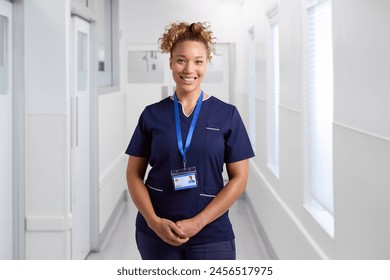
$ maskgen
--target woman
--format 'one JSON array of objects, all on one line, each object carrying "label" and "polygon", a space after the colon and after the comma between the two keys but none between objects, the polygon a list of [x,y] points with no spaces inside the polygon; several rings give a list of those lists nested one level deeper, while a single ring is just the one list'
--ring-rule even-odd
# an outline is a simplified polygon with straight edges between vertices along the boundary
[{"label": "woman", "polygon": [[[141,116],[126,152],[129,156],[127,172],[128,187],[132,199],[139,211],[136,223],[136,238],[138,248],[143,259],[236,259],[234,235],[227,211],[244,191],[247,183],[249,165],[248,159],[254,156],[246,131],[236,107],[225,103],[203,92],[201,86],[214,46],[214,37],[207,24],[199,23],[181,23],[171,24],[160,39],[161,52],[170,52],[170,66],[176,86],[176,91],[173,97],[169,97],[155,104],[146,107]],[[229,182],[224,186],[222,175],[224,162],[229,176]],[[152,167],[144,183],[144,178],[148,164]]]}]

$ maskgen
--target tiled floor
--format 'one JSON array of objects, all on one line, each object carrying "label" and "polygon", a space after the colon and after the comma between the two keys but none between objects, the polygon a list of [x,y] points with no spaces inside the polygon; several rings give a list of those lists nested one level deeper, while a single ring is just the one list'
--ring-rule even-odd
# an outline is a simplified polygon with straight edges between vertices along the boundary
[{"label": "tiled floor", "polygon": [[[114,222],[112,227],[109,231],[106,238],[103,242],[100,252],[94,252],[89,255],[87,259],[96,260],[135,260],[140,258],[135,242],[134,232],[135,234],[135,216],[137,211],[131,201],[125,200],[122,207],[119,215]],[[254,220],[248,206],[246,198],[242,196],[235,204],[230,211],[230,217],[232,222],[236,237],[237,259],[244,259],[248,260],[261,259],[271,259],[270,253],[266,250],[265,242],[260,233],[255,225]]]}]

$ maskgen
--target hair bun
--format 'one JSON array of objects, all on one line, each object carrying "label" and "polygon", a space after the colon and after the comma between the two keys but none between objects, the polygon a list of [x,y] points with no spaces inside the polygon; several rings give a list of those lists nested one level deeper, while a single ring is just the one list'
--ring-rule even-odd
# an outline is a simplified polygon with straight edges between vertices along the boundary
[{"label": "hair bun", "polygon": [[189,31],[191,32],[195,32],[195,23],[192,23],[189,27]]},{"label": "hair bun", "polygon": [[185,22],[175,22],[166,27],[164,34],[159,38],[160,48],[162,52],[171,53],[175,47],[178,42],[185,41],[198,41],[204,43],[207,51],[207,58],[211,61],[211,53],[214,52],[215,38],[210,28],[209,23],[204,23],[198,22],[189,24]]}]

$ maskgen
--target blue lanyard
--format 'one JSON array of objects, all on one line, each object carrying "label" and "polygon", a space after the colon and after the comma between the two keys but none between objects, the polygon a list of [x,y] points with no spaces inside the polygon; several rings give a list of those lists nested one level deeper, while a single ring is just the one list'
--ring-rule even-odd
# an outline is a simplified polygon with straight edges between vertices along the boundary
[{"label": "blue lanyard", "polygon": [[178,145],[179,150],[183,158],[183,164],[185,169],[186,167],[186,153],[190,145],[195,127],[200,113],[201,105],[202,107],[203,95],[203,91],[201,91],[201,94],[197,102],[193,118],[191,122],[184,149],[183,146],[182,135],[181,130],[180,119],[178,102],[176,93],[175,92],[174,98],[175,112],[176,130]]}]

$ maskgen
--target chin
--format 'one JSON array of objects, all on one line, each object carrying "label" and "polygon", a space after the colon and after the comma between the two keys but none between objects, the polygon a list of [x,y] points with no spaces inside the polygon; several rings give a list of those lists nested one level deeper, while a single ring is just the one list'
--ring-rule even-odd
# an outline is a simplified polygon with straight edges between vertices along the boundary
[{"label": "chin", "polygon": [[200,91],[200,88],[189,88],[184,87],[180,88],[181,92],[186,93],[192,93]]}]

